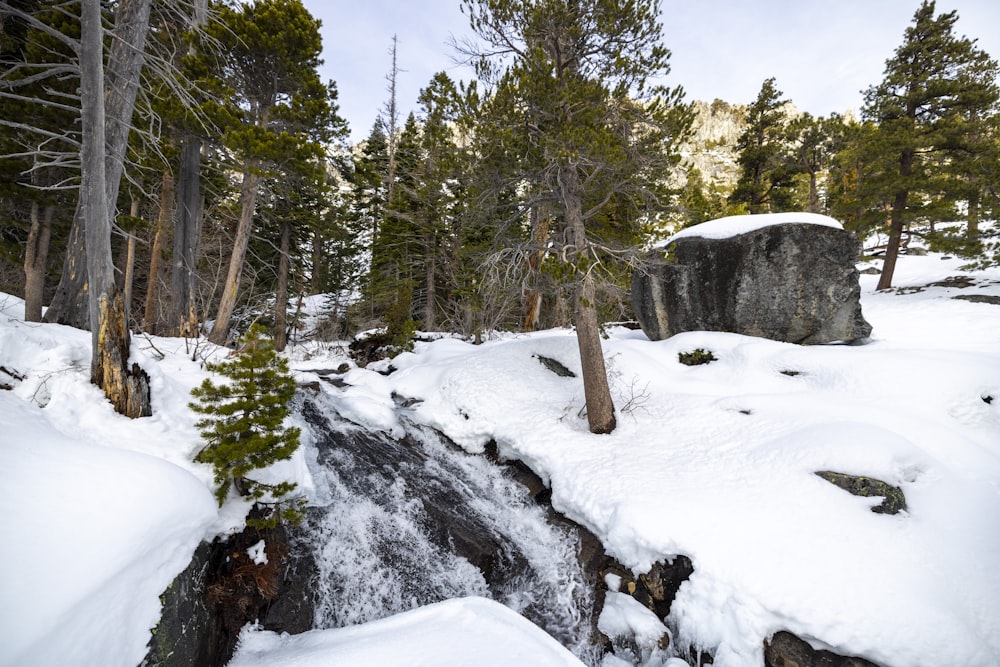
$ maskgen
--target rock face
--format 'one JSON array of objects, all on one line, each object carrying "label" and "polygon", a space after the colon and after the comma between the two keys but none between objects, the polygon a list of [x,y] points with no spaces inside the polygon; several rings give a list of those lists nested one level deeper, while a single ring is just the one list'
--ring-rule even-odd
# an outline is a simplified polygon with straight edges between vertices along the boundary
[{"label": "rock face", "polygon": [[815,649],[808,643],[791,633],[784,631],[779,631],[768,641],[764,642],[765,667],[879,667],[874,663],[858,657],[842,656],[826,650]]},{"label": "rock face", "polygon": [[872,330],[861,313],[857,261],[861,243],[848,231],[822,225],[790,222],[769,225],[723,238],[707,238],[689,234],[673,240],[665,247],[654,250],[632,280],[632,304],[643,330],[651,340],[661,340],[685,331],[724,331],[801,344],[816,344],[865,338]]}]

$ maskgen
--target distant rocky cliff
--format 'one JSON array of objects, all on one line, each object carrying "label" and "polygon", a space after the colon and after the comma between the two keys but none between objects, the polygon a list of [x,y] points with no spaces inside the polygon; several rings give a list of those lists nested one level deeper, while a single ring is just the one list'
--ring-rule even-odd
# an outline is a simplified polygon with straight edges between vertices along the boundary
[{"label": "distant rocky cliff", "polygon": [[738,138],[745,126],[746,105],[733,105],[718,99],[711,103],[699,101],[693,103],[696,113],[691,139],[681,147],[683,159],[682,166],[677,176],[678,184],[682,185],[687,171],[692,168],[699,169],[706,182],[734,184],[738,175],[735,146]]}]

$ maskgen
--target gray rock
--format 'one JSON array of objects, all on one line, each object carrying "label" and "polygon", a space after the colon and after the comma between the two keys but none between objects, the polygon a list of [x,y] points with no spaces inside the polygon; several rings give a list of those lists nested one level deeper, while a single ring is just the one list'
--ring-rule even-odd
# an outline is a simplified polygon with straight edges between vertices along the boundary
[{"label": "gray rock", "polygon": [[879,505],[871,508],[874,513],[894,515],[907,509],[904,493],[900,488],[878,479],[870,477],[852,475],[831,471],[817,471],[815,474],[838,487],[856,496],[867,497],[882,497],[884,501]]},{"label": "gray rock", "polygon": [[861,313],[857,261],[862,246],[852,233],[833,227],[801,223],[772,225],[719,240],[687,235],[653,251],[632,280],[632,303],[643,330],[651,340],[661,340],[685,331],[724,331],[802,344],[815,344],[863,339],[872,331]]},{"label": "gray rock", "polygon": [[815,649],[808,643],[790,632],[784,631],[779,631],[768,641],[764,641],[765,667],[880,667],[876,664],[860,657],[843,656],[827,650]]}]

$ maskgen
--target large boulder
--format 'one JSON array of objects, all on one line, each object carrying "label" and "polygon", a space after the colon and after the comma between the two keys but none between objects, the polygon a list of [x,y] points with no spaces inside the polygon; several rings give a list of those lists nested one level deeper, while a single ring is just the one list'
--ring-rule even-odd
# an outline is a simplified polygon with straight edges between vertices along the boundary
[{"label": "large boulder", "polygon": [[661,340],[685,331],[725,331],[801,344],[817,344],[838,341],[851,341],[867,337],[872,329],[861,313],[857,263],[861,247],[858,239],[830,217],[801,213],[730,217],[687,228],[651,252],[643,266],[636,271],[632,283],[632,303],[643,330],[651,340]]}]

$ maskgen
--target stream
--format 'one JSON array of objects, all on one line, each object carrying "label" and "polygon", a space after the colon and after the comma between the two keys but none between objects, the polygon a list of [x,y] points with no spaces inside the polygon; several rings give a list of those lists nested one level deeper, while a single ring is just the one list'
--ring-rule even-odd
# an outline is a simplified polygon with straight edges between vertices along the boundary
[{"label": "stream", "polygon": [[316,460],[311,465],[317,489],[304,533],[317,569],[314,627],[331,628],[367,622],[445,599],[467,596],[484,596],[499,601],[539,625],[588,665],[600,664],[600,651],[591,642],[594,583],[588,580],[579,561],[580,539],[573,529],[547,518],[547,510],[533,501],[525,487],[505,468],[482,456],[469,455],[432,430],[408,422],[407,435],[401,441],[384,434],[369,432],[338,417],[332,399],[322,393],[305,400],[302,411],[316,439]]}]

